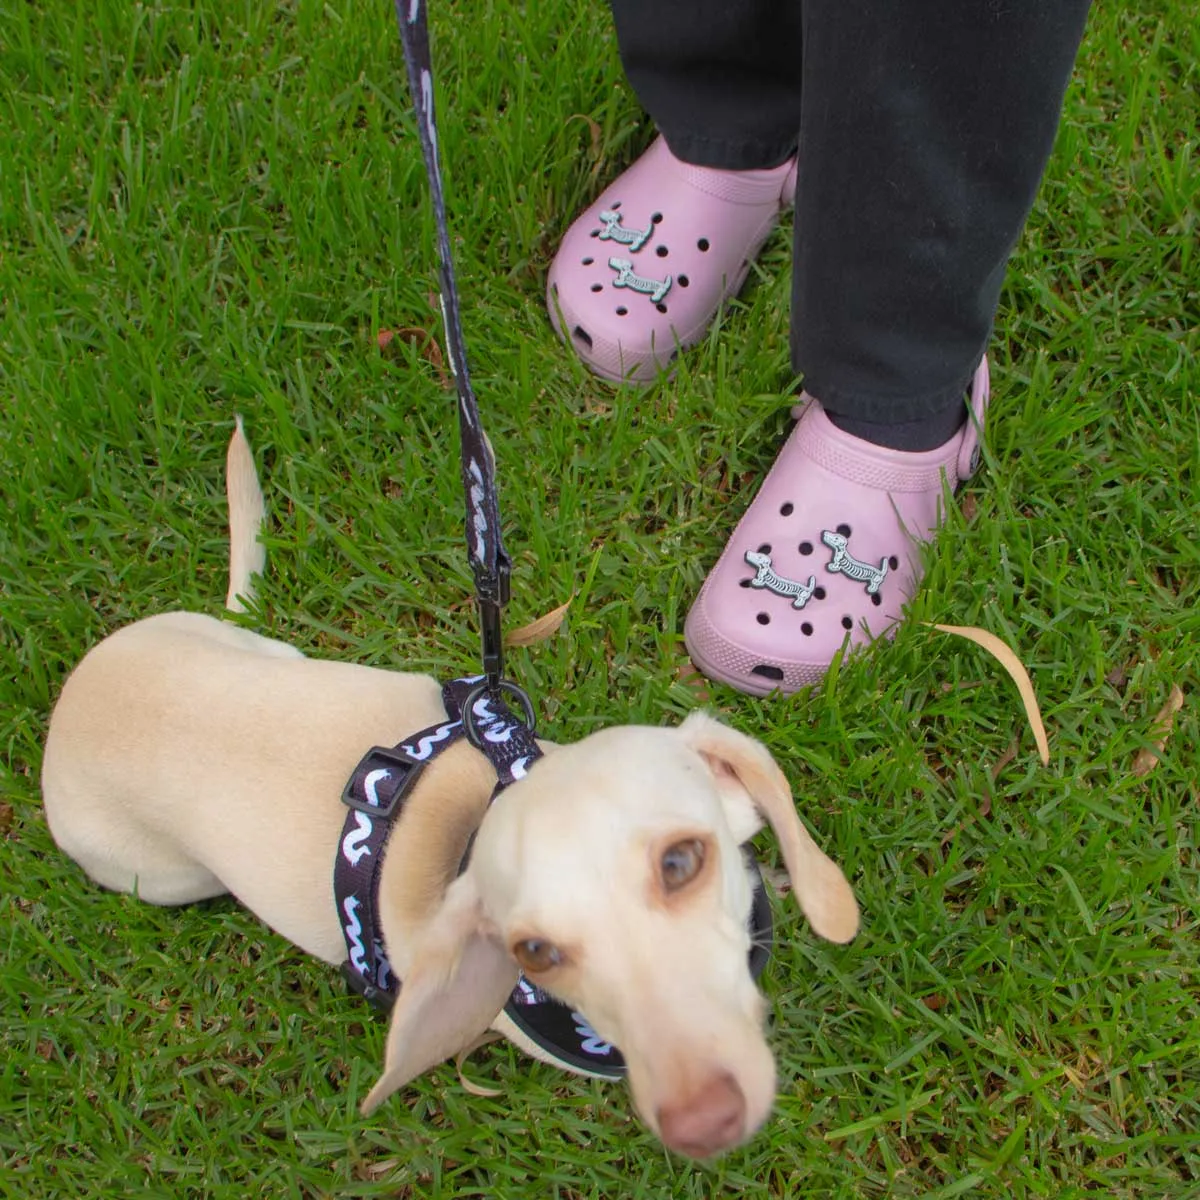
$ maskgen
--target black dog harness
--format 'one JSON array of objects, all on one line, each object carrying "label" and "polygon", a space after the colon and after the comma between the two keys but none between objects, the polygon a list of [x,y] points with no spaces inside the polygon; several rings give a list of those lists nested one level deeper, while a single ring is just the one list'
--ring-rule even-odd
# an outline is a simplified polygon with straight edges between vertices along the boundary
[{"label": "black dog harness", "polygon": [[379,874],[386,842],[404,803],[429,762],[464,735],[463,708],[474,709],[477,728],[500,740],[491,744],[517,753],[498,770],[497,791],[523,773],[527,763],[540,754],[529,728],[515,721],[505,708],[505,716],[491,713],[488,695],[476,696],[481,678],[456,679],[443,687],[442,697],[447,719],[390,748],[375,746],[360,761],[341,795],[348,809],[335,862],[335,896],[348,954],[344,969],[352,988],[380,1007],[390,1008],[399,986],[386,954],[378,919]]},{"label": "black dog harness", "polygon": [[[342,795],[348,810],[335,860],[334,893],[348,956],[343,970],[351,987],[382,1011],[392,1008],[401,986],[387,958],[378,912],[379,873],[387,840],[404,804],[428,762],[463,736],[484,753],[498,774],[490,804],[509,783],[521,778],[541,752],[535,742],[531,713],[522,721],[488,692],[485,677],[456,679],[444,686],[442,696],[447,719],[390,748],[373,747],[358,764]],[[599,1037],[584,1017],[521,976],[503,1010],[517,1028],[548,1056],[570,1068],[617,1078],[626,1072],[620,1051]],[[757,978],[768,958],[772,929],[769,902],[753,859],[746,856],[755,873],[755,892],[751,918],[750,969]]]}]

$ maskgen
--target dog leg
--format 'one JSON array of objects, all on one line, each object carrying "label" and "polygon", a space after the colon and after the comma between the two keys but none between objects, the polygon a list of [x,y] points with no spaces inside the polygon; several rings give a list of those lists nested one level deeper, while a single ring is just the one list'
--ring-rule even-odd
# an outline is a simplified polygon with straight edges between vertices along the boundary
[{"label": "dog leg", "polygon": [[217,878],[171,843],[142,826],[131,824],[127,826],[108,817],[97,821],[88,820],[88,811],[77,811],[66,825],[50,824],[56,841],[64,851],[77,861],[95,882],[110,890],[129,893],[148,903],[167,906],[189,903],[225,894],[228,890]]}]

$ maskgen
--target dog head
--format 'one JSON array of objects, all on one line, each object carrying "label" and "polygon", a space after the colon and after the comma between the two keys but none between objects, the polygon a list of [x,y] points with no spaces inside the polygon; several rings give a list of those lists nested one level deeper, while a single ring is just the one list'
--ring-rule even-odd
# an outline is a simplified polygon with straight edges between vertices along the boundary
[{"label": "dog head", "polygon": [[468,870],[454,882],[416,948],[391,1021],[384,1072],[363,1105],[368,1112],[409,1080],[473,1042],[495,1019],[522,970],[529,979],[584,1014],[599,1036],[621,1048],[635,1102],[650,1128],[673,1150],[696,1158],[715,1155],[749,1138],[766,1118],[774,1099],[775,1067],[763,1034],[763,1000],[750,976],[748,922],[754,891],[740,848],[767,820],[777,834],[794,892],[816,933],[836,942],[850,941],[858,927],[857,903],[841,871],[814,843],[797,816],[786,780],[764,746],[697,712],[675,730],[630,726],[609,729],[549,753],[491,807],[480,828]]}]

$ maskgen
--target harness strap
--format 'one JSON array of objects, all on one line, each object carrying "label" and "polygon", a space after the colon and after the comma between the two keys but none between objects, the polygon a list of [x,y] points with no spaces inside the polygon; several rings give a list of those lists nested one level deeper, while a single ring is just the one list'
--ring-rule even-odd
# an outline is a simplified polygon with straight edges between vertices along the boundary
[{"label": "harness strap", "polygon": [[334,893],[347,950],[347,961],[342,968],[351,987],[375,1005],[389,1008],[399,985],[386,954],[378,914],[379,866],[394,822],[428,762],[463,735],[462,721],[457,714],[448,714],[448,720],[425,729],[392,748],[373,746],[358,764],[341,795],[347,810],[334,867]]},{"label": "harness strap", "polygon": [[341,795],[347,810],[334,867],[334,893],[347,950],[344,972],[351,987],[377,1006],[390,1008],[399,987],[384,946],[378,906],[379,879],[384,847],[405,802],[429,762],[464,735],[487,756],[498,777],[489,805],[508,784],[524,776],[528,765],[541,754],[531,728],[489,692],[484,675],[451,680],[441,690],[447,720],[423,730],[391,748],[375,746],[360,760]]}]

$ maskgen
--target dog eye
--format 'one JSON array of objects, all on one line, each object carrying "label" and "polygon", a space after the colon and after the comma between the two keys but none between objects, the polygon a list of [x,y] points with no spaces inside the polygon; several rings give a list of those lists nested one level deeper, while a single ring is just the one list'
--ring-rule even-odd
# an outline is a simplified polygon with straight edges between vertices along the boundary
[{"label": "dog eye", "polygon": [[705,844],[699,839],[686,839],[670,846],[663,853],[660,865],[662,881],[668,892],[677,890],[689,883],[698,873],[703,865],[705,854]]},{"label": "dog eye", "polygon": [[516,943],[513,947],[513,954],[524,971],[536,973],[546,971],[561,964],[563,957],[559,949],[552,943],[541,939],[531,938]]}]

